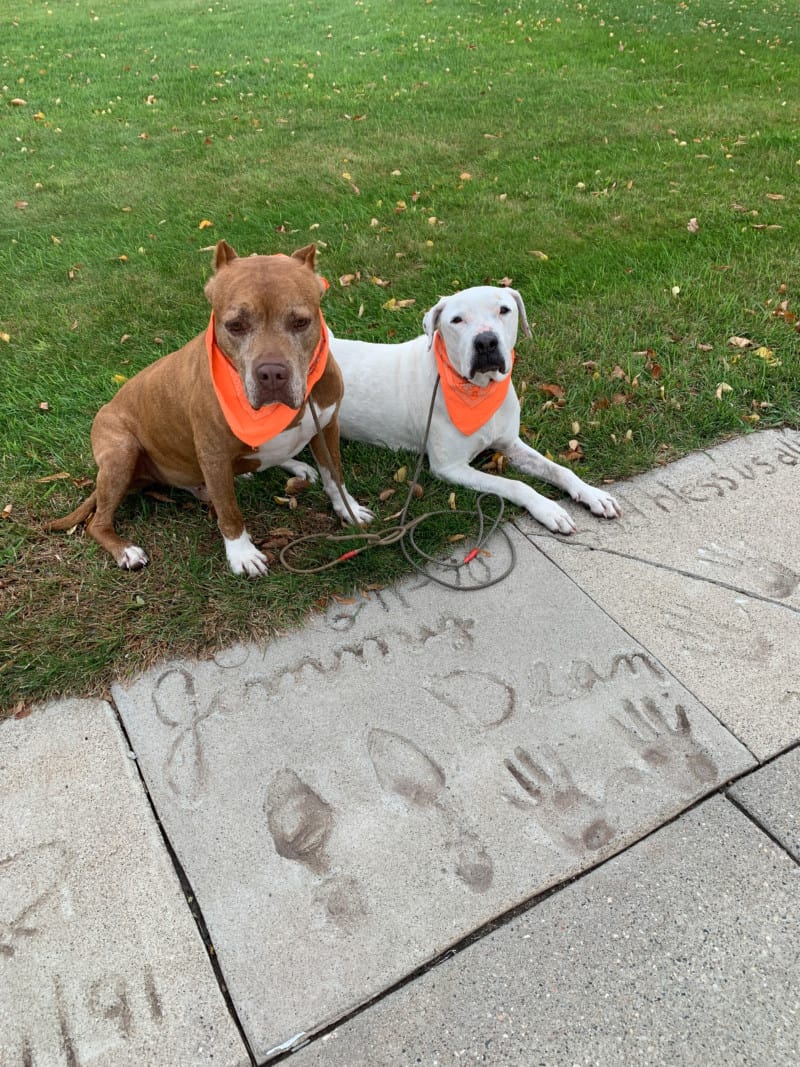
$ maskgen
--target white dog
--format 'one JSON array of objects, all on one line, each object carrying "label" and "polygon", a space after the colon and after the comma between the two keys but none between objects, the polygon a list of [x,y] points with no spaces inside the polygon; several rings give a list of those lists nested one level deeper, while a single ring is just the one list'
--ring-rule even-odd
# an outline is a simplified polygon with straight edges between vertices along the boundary
[{"label": "white dog", "polygon": [[531,515],[551,531],[569,534],[577,529],[568,512],[526,484],[471,468],[470,461],[487,448],[504,453],[515,468],[558,487],[599,516],[612,519],[622,514],[614,497],[585,483],[574,472],[548,460],[519,439],[520,405],[510,377],[519,322],[525,335],[531,336],[522,299],[515,289],[478,286],[441,299],[423,318],[424,335],[401,344],[379,344],[330,338],[331,350],[344,375],[345,391],[338,418],[342,437],[379,445],[421,452],[431,399],[438,374],[441,378],[425,447],[432,472],[440,479],[479,491],[497,494],[527,509]]}]

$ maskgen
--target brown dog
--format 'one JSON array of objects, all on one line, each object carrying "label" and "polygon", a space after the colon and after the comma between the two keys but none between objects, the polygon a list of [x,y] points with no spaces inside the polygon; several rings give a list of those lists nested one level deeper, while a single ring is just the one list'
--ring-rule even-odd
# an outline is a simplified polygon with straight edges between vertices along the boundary
[{"label": "brown dog", "polygon": [[[291,255],[239,257],[224,240],[215,250],[214,274],[204,289],[213,309],[210,329],[138,373],[96,414],[91,433],[92,448],[98,468],[95,492],[71,514],[48,525],[59,531],[90,518],[87,531],[125,569],[139,569],[149,561],[144,551],[116,534],[112,519],[125,494],[153,483],[185,488],[214,506],[232,572],[254,576],[267,573],[267,560],[250,539],[235,497],[234,476],[278,466],[315,481],[316,471],[292,458],[308,443],[335,511],[343,520],[352,521],[347,504],[360,524],[374,517],[347,492],[342,477],[339,449],[338,410],[343,390],[340,370],[327,349],[327,331],[319,311],[324,282],[315,272],[315,245],[309,245]],[[322,432],[318,434],[307,400],[315,403]]]}]

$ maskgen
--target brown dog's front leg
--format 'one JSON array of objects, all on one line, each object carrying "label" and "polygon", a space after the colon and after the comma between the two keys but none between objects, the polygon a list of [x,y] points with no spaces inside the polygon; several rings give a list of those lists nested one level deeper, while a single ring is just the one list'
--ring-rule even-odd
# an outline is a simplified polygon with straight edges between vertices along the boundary
[{"label": "brown dog's front leg", "polygon": [[209,465],[201,464],[209,499],[217,514],[218,526],[223,537],[229,565],[234,574],[257,577],[268,573],[268,562],[266,557],[253,543],[245,527],[243,517],[236,500],[233,469],[230,463],[222,464],[215,462]]}]

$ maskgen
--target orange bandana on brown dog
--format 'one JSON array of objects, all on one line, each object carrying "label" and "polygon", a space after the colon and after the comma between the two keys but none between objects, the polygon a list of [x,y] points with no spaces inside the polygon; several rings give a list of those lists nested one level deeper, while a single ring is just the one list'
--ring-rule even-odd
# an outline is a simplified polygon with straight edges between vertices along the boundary
[{"label": "orange bandana on brown dog", "polygon": [[[240,376],[232,364],[219,347],[216,341],[213,311],[206,334],[206,348],[208,353],[210,371],[214,389],[229,428],[236,437],[251,447],[256,448],[278,435],[292,422],[299,410],[278,402],[253,410],[246,396]],[[325,370],[329,353],[328,331],[320,311],[321,337],[310,362],[307,378],[306,401]]]},{"label": "orange bandana on brown dog", "polygon": [[[491,381],[485,386],[478,386],[460,375],[451,364],[447,355],[446,346],[441,334],[437,331],[434,337],[434,350],[447,411],[452,422],[463,435],[469,436],[478,431],[499,409],[507,396],[511,381],[511,374],[499,381]],[[515,358],[513,350],[511,355],[512,367]]]}]

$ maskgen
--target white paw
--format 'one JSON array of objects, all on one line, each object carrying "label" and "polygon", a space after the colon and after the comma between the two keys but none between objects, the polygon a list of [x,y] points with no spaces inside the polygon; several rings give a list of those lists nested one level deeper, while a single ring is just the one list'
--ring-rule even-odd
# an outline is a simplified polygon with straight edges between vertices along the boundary
[{"label": "white paw", "polygon": [[250,577],[257,577],[268,573],[268,562],[266,557],[252,542],[247,531],[243,530],[239,538],[233,539],[224,538],[226,553],[230,568],[234,574]]},{"label": "white paw", "polygon": [[533,517],[548,529],[555,533],[570,534],[576,532],[577,528],[572,518],[564,508],[552,501],[543,498],[528,508]]},{"label": "white paw", "polygon": [[119,568],[127,570],[137,570],[142,568],[149,563],[149,559],[144,550],[137,546],[133,545],[129,545],[125,547],[117,561]]},{"label": "white paw", "polygon": [[620,506],[613,496],[602,490],[584,484],[578,491],[573,499],[587,506],[593,514],[610,519],[621,517],[622,512]]},{"label": "white paw", "polygon": [[313,484],[318,480],[319,476],[318,471],[312,466],[300,461],[291,459],[281,464],[282,468],[294,476],[302,478]]},{"label": "white paw", "polygon": [[[374,513],[369,509],[363,506],[353,497],[347,492],[347,500],[350,506],[350,509],[355,516],[358,525],[367,525],[373,521],[375,517]],[[352,525],[353,521],[350,513],[340,499],[339,501],[333,501],[333,506],[336,514],[344,521]]]}]

